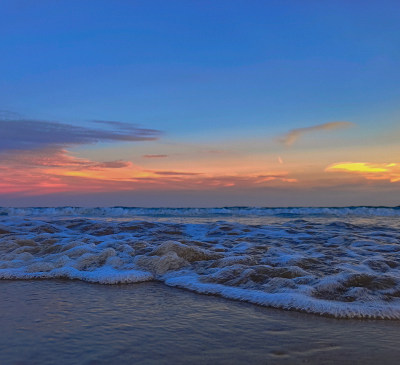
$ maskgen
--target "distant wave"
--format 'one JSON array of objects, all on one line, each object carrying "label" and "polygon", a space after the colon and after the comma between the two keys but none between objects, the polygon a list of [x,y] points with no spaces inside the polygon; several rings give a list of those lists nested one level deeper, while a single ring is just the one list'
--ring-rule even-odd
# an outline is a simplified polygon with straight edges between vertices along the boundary
[{"label": "distant wave", "polygon": [[102,207],[90,208],[65,206],[67,207],[28,207],[24,208],[6,207],[0,207],[0,215],[19,216],[75,216],[98,217],[124,217],[147,216],[183,217],[220,216],[304,216],[312,215],[345,217],[343,216],[388,217],[400,217],[400,207],[376,207],[366,206],[344,207],[237,207],[207,208],[152,208],[130,207]]}]

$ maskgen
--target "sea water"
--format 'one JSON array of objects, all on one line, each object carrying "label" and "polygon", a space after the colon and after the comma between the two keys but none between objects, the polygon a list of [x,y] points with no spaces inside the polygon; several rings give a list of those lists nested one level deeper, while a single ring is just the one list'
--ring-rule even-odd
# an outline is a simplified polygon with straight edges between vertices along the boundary
[{"label": "sea water", "polygon": [[399,344],[400,340],[399,321],[393,321],[327,318],[309,314],[263,307],[213,296],[199,295],[186,290],[171,288],[161,283],[153,282],[131,284],[103,285],[67,280],[1,280],[0,285],[0,364],[5,365],[25,364],[29,365],[78,364],[98,365],[105,364],[265,364],[271,365],[298,364],[397,364],[400,356]]},{"label": "sea water", "polygon": [[108,285],[156,281],[169,286],[182,288],[201,294],[209,294],[269,307],[298,311],[339,318],[359,318],[400,319],[400,208],[382,207],[316,208],[253,208],[249,207],[211,208],[91,208],[62,207],[58,208],[0,208],[0,279],[74,279]]}]

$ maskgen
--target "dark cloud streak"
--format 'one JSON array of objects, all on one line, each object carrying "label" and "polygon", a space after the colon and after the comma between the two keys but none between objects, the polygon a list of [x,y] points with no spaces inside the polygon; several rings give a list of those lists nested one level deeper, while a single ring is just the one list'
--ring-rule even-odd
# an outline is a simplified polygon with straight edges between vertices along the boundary
[{"label": "dark cloud streak", "polygon": [[170,171],[151,171],[158,175],[169,176],[195,176],[202,175],[202,173],[188,172]]},{"label": "dark cloud streak", "polygon": [[142,155],[142,158],[165,158],[169,156],[165,154],[145,154],[147,155]]},{"label": "dark cloud streak", "polygon": [[107,129],[82,127],[63,123],[39,120],[21,119],[0,119],[0,151],[15,150],[28,150],[48,148],[63,148],[76,145],[91,144],[102,142],[125,142],[148,141],[157,140],[162,134],[159,130],[142,128],[127,123],[115,122],[107,122],[96,121],[97,124],[102,124],[113,128]]}]

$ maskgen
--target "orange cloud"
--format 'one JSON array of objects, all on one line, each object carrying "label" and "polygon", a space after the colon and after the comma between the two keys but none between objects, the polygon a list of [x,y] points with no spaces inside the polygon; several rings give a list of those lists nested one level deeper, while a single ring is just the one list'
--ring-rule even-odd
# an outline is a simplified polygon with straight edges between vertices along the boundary
[{"label": "orange cloud", "polygon": [[393,183],[394,182],[400,182],[400,163],[379,163],[357,162],[342,162],[340,163],[335,163],[327,167],[324,171],[331,172],[345,172],[352,173],[360,175],[369,180],[388,180]]},{"label": "orange cloud", "polygon": [[40,150],[4,152],[0,154],[0,194],[19,193],[25,195],[37,195],[61,192],[104,192],[128,190],[177,189],[192,189],[203,190],[228,187],[235,187],[270,186],[296,182],[294,178],[289,177],[287,172],[262,171],[258,173],[235,173],[230,169],[223,172],[208,170],[200,171],[194,167],[192,171],[183,170],[150,170],[127,161],[116,160],[118,161],[99,162],[73,156],[66,150],[62,149],[49,148]]}]

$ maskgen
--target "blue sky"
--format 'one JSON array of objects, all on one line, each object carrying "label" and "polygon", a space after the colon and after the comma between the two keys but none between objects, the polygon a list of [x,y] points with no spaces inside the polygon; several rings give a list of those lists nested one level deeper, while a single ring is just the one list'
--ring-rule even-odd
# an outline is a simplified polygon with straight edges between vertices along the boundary
[{"label": "blue sky", "polygon": [[[162,132],[163,136],[157,142],[129,144],[99,140],[98,144],[66,146],[71,150],[79,151],[81,157],[105,161],[108,157],[138,162],[139,156],[150,153],[171,155],[176,152],[172,146],[188,155],[200,149],[216,149],[221,146],[230,152],[243,155],[260,154],[264,140],[266,152],[273,151],[275,155],[284,154],[274,142],[291,130],[337,121],[350,121],[356,127],[327,134],[323,144],[332,146],[346,142],[349,148],[358,147],[360,151],[374,145],[382,146],[379,163],[397,163],[391,156],[395,150],[385,148],[385,144],[396,144],[388,137],[398,132],[399,118],[400,75],[398,71],[400,58],[400,3],[396,1],[214,1],[5,1],[0,4],[0,103],[6,121],[19,119],[55,122],[90,128],[92,120],[115,121],[134,124]],[[310,145],[298,145],[299,151],[312,148],[313,139]],[[162,165],[154,160],[148,167],[160,169]],[[191,161],[175,163],[180,170]],[[343,161],[326,158],[325,167],[330,163]],[[169,157],[168,168],[174,168],[174,162]],[[10,118],[9,112],[17,113],[19,118]],[[363,162],[370,162],[374,159],[367,155]],[[346,161],[353,161],[351,153]]]}]

